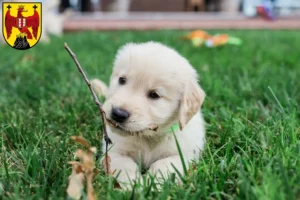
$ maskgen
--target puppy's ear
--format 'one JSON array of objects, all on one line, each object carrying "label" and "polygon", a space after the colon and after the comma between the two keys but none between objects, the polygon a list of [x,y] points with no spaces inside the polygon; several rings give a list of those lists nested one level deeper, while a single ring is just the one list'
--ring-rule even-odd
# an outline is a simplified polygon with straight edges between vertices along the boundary
[{"label": "puppy's ear", "polygon": [[184,127],[197,112],[199,112],[205,97],[205,93],[200,87],[197,82],[197,80],[190,80],[186,85],[184,91],[180,104],[179,113],[179,120],[180,130],[183,130]]}]

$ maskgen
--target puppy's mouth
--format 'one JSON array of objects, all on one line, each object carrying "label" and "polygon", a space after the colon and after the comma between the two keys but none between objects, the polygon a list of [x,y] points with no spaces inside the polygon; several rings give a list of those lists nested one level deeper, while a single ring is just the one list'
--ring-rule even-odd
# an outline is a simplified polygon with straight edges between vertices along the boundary
[{"label": "puppy's mouth", "polygon": [[119,124],[118,123],[116,127],[114,123],[113,126],[110,122],[110,126],[111,124],[113,128],[118,129],[116,130],[123,132],[121,133],[132,134],[139,134],[143,133],[146,129],[134,130],[129,129]]},{"label": "puppy's mouth", "polygon": [[158,128],[158,125],[152,124],[148,125],[147,127],[139,130],[135,130],[129,129],[123,126],[123,125],[116,122],[110,119],[107,119],[107,122],[114,128],[120,131],[131,134],[138,134],[142,133],[147,130],[151,130],[156,132]]},{"label": "puppy's mouth", "polygon": [[129,130],[121,126],[120,126],[118,127],[117,128],[117,129],[123,132],[130,134],[139,134],[143,133],[146,129],[142,129],[137,131],[135,130]]}]

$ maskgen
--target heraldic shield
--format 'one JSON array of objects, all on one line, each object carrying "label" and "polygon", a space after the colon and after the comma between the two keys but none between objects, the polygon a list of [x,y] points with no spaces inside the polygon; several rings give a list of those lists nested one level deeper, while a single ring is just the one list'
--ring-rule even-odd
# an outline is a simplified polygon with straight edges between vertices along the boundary
[{"label": "heraldic shield", "polygon": [[41,2],[4,2],[2,5],[2,25],[2,30],[4,38],[9,45],[14,48],[20,50],[25,50],[31,48],[37,44],[41,36],[42,24],[41,15],[42,17],[42,6]]}]

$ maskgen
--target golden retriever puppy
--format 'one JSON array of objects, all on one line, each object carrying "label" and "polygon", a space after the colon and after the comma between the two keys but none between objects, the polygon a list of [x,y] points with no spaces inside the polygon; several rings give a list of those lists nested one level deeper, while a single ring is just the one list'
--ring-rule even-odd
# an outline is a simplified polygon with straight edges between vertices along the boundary
[{"label": "golden retriever puppy", "polygon": [[109,152],[111,159],[111,171],[116,170],[115,176],[119,173],[118,182],[125,184],[140,177],[139,165],[158,178],[167,178],[169,174],[175,172],[174,166],[183,175],[183,164],[180,159],[173,132],[175,133],[180,145],[185,161],[185,165],[188,166],[188,162],[194,159],[198,159],[201,150],[203,150],[205,142],[205,130],[203,118],[200,112],[200,108],[205,98],[205,94],[198,84],[198,78],[197,73],[187,60],[174,50],[157,42],[149,42],[140,44],[130,43],[122,47],[118,52],[116,56],[109,86],[107,90],[100,80],[92,80],[92,87],[98,91],[106,91],[106,101],[103,106],[107,118],[117,123],[120,127],[109,126],[107,131],[109,136],[113,141],[113,145]]}]

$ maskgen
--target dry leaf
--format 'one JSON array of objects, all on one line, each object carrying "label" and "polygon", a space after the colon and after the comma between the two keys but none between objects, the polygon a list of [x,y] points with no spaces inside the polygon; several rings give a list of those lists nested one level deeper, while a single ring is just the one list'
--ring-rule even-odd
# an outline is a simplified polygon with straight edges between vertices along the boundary
[{"label": "dry leaf", "polygon": [[157,124],[150,124],[148,127],[148,129],[156,132],[158,128],[159,128]]},{"label": "dry leaf", "polygon": [[90,144],[81,136],[71,136],[71,139],[80,144],[88,148],[90,147]]},{"label": "dry leaf", "polygon": [[95,194],[94,191],[93,185],[92,185],[94,177],[94,173],[92,172],[88,173],[86,173],[87,187],[87,199],[90,200],[95,200],[97,199]]},{"label": "dry leaf", "polygon": [[75,161],[71,161],[67,163],[72,165],[72,173],[69,178],[69,184],[68,182],[67,192],[68,196],[72,198],[73,199],[80,199],[82,194],[82,191],[84,188],[85,183],[87,186],[87,199],[90,200],[97,200],[96,196],[94,192],[93,184],[93,180],[98,171],[95,167],[94,155],[96,152],[96,148],[94,147],[90,147],[89,143],[82,137],[80,136],[72,136],[71,138],[76,142],[77,142],[88,148],[87,152],[81,149],[77,149],[75,153],[75,156],[79,158],[80,162]]},{"label": "dry leaf", "polygon": [[68,196],[72,198],[72,199],[76,199],[76,200],[81,198],[81,194],[84,187],[84,183],[85,177],[81,167],[81,164],[75,163],[73,164],[72,165],[72,173],[69,178],[69,181],[67,191]]},{"label": "dry leaf", "polygon": [[110,157],[105,155],[105,156],[102,161],[102,164],[104,168],[106,174],[109,175],[113,175],[111,171],[111,167],[110,162],[111,164],[111,158]]},{"label": "dry leaf", "polygon": [[95,147],[90,147],[88,150],[94,154],[96,154],[97,150],[97,148]]},{"label": "dry leaf", "polygon": [[93,171],[93,170],[95,166],[94,158],[94,154],[93,153],[89,151],[90,152],[86,152],[81,149],[78,149],[75,154],[75,156],[79,158],[82,162],[82,166],[84,171],[86,172]]}]

